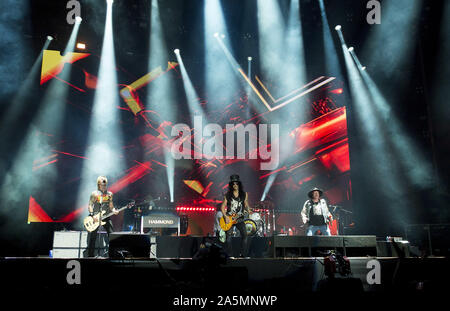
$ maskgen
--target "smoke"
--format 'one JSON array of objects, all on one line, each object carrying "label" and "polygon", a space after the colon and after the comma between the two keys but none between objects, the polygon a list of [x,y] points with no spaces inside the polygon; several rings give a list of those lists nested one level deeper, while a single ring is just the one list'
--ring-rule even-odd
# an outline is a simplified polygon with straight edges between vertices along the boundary
[{"label": "smoke", "polygon": [[277,83],[278,89],[275,93],[275,97],[280,97],[291,90],[283,86],[284,76],[285,61],[284,60],[284,27],[283,18],[277,1],[273,0],[257,1],[257,11],[259,38],[259,54],[261,58],[260,62],[262,71],[262,76],[265,81],[269,81],[273,83]]},{"label": "smoke", "polygon": [[[450,145],[449,141],[450,131],[450,106],[448,103],[448,88],[450,80],[450,67],[448,64],[448,55],[450,55],[450,43],[448,39],[450,35],[450,2],[446,1],[442,18],[442,24],[439,35],[440,39],[438,54],[435,61],[436,71],[434,79],[432,94],[431,115],[429,116],[433,121],[433,128],[435,140],[435,145],[437,172],[443,180],[438,183],[440,189],[445,191],[450,192],[450,160]],[[440,152],[436,153],[438,149]]]},{"label": "smoke", "polygon": [[18,88],[22,82],[25,73],[29,65],[29,60],[28,55],[29,47],[24,36],[28,29],[29,24],[23,21],[31,20],[28,17],[29,12],[28,1],[24,0],[2,0],[0,3],[0,46],[2,47],[0,50],[0,83],[2,87],[0,89],[0,99],[7,94],[13,94]]},{"label": "smoke", "polygon": [[[229,37],[220,1],[216,0],[205,1],[204,15],[205,25],[204,42],[205,40],[205,73],[206,91],[209,96],[209,100],[206,109],[214,110],[219,108],[226,102],[231,102],[234,98],[238,90],[237,71],[238,67],[237,63],[231,65],[227,60],[233,62],[234,59],[228,51],[228,48],[231,48]],[[223,44],[227,49],[222,51],[221,46],[217,44],[216,39],[220,39],[219,44]],[[226,53],[227,59],[222,56],[224,51]]]},{"label": "smoke", "polygon": [[384,2],[381,9],[382,11],[381,24],[373,27],[363,51],[362,59],[369,61],[368,65],[372,68],[376,68],[384,72],[388,77],[392,77],[396,71],[401,68],[407,68],[411,61],[411,54],[413,50],[418,31],[419,15],[422,4],[422,0],[397,0]]},{"label": "smoke", "polygon": [[77,207],[80,208],[88,203],[90,191],[96,190],[96,180],[98,176],[103,175],[107,176],[110,184],[118,178],[123,173],[124,167],[124,160],[122,150],[123,142],[117,106],[119,101],[117,93],[117,77],[115,69],[115,61],[114,44],[112,26],[112,7],[108,5],[108,11],[107,11],[101,57],[99,69],[97,89],[95,95],[90,124],[87,149],[85,153],[87,158],[84,162],[81,175],[82,181],[78,194]]},{"label": "smoke", "polygon": [[365,70],[361,72],[367,85],[375,111],[376,116],[380,121],[382,127],[386,130],[385,135],[395,154],[398,163],[408,177],[408,181],[413,185],[425,189],[433,186],[433,172],[431,164],[423,155],[423,153],[416,145],[413,139],[407,133],[402,124],[391,111],[389,104],[378,88]]},{"label": "smoke", "polygon": [[51,152],[48,137],[44,135],[40,135],[35,126],[32,126],[19,150],[12,166],[6,173],[0,187],[0,196],[1,200],[0,207],[0,217],[6,220],[6,223],[2,225],[2,229],[7,233],[7,239],[13,239],[20,236],[23,228],[27,225],[26,218],[26,212],[30,195],[34,193],[46,194],[48,198],[44,201],[51,205],[54,193],[50,191],[45,192],[41,189],[56,177],[56,169],[54,165],[49,165],[41,168],[33,172],[33,167],[35,159],[41,159],[47,157]]},{"label": "smoke", "polygon": [[[101,36],[104,31],[104,21],[106,13],[106,0],[81,0],[82,12],[87,12],[89,19],[89,25],[95,32],[96,36]],[[85,18],[84,15],[80,17]]]},{"label": "smoke", "polygon": [[322,22],[323,32],[323,38],[325,58],[325,62],[326,74],[336,76],[337,76],[339,80],[343,78],[339,60],[337,56],[337,50],[334,44],[329,25],[325,7],[324,0],[319,0],[319,6],[320,4]]}]

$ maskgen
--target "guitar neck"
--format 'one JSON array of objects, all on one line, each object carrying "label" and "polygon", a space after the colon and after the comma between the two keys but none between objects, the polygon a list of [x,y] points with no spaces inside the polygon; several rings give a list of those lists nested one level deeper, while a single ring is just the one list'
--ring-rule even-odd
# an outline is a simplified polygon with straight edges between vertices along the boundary
[{"label": "guitar neck", "polygon": [[[104,216],[102,216],[102,220],[107,218],[115,214],[112,212],[109,213]],[[128,205],[122,207],[118,210],[116,211],[120,212],[128,207]]]}]

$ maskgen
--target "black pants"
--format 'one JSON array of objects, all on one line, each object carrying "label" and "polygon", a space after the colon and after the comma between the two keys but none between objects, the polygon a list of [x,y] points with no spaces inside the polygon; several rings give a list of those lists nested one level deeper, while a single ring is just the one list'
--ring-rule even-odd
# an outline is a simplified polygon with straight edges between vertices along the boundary
[{"label": "black pants", "polygon": [[241,238],[240,255],[244,257],[248,256],[248,237],[246,229],[245,224],[244,222],[238,222],[230,228],[231,229],[226,232],[226,250],[229,255],[232,255],[232,236],[233,228],[234,226],[239,230]]},{"label": "black pants", "polygon": [[[98,234],[97,232],[101,226],[100,225],[97,229],[89,233],[87,238],[88,242],[88,257],[94,257],[95,255],[95,246]],[[106,246],[107,250],[109,246],[109,236],[113,231],[113,227],[112,222],[109,218],[108,220],[107,218],[105,226],[104,224],[103,226],[106,231],[108,235],[108,240]]]}]

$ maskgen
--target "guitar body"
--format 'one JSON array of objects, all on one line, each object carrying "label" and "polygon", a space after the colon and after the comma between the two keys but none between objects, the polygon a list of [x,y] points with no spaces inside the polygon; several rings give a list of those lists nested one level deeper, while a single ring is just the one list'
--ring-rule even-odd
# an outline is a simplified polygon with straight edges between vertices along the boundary
[{"label": "guitar body", "polygon": [[[236,224],[238,217],[239,216],[235,215],[230,216],[224,215],[224,216],[220,218],[219,223],[220,226],[223,231],[227,231],[230,230],[233,225]],[[229,222],[227,223],[225,222],[225,218],[226,216],[229,220]]]},{"label": "guitar body", "polygon": [[[102,216],[104,216],[105,212],[105,211],[100,212],[96,214],[93,216],[86,216],[88,217],[84,218],[83,223],[85,228],[88,232],[92,232],[96,230],[100,225],[104,225],[107,223],[103,221]],[[94,217],[95,217],[101,221],[94,222]]]},{"label": "guitar body", "polygon": [[[92,216],[88,216],[84,218],[83,223],[85,228],[88,232],[92,232],[96,230],[100,225],[104,225],[107,223],[103,220],[113,215],[115,213],[110,213],[106,215],[105,216],[106,211],[104,211],[104,210]],[[132,202],[123,207],[116,211],[120,212],[125,209],[134,206],[134,202]],[[96,222],[94,222],[94,217],[95,217],[99,220]]]}]

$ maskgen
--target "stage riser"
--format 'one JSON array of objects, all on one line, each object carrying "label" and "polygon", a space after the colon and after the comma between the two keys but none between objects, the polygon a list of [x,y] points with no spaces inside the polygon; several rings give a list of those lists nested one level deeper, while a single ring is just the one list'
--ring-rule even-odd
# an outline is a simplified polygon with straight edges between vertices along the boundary
[{"label": "stage riser", "polygon": [[[333,236],[329,237],[323,236],[275,236],[271,237],[249,237],[249,256],[253,258],[318,257],[325,256],[331,249],[348,257],[374,256],[389,257],[409,257],[409,243],[398,243],[394,245],[390,242],[377,242],[375,236]],[[222,247],[225,246],[214,237],[170,236],[152,236],[145,234],[133,234],[125,232],[110,234],[110,243],[109,256],[114,257],[121,256],[147,258],[191,258],[198,252],[201,244],[210,241]],[[87,237],[87,232],[74,232],[55,232],[53,247],[53,258],[81,258],[86,257]],[[95,255],[105,256],[108,251],[105,247],[106,233],[100,232],[97,241]],[[239,256],[241,237],[232,237],[232,252],[228,254],[235,257]]]},{"label": "stage riser", "polygon": [[410,244],[408,243],[398,243],[386,242],[378,241],[377,244],[377,252],[378,256],[387,257],[410,257]]},{"label": "stage riser", "polygon": [[[346,256],[377,256],[377,244],[375,236],[344,236],[322,237],[314,236],[310,237],[302,236],[277,236],[273,237],[249,237],[249,256],[253,258],[301,257],[322,256],[329,250],[334,250]],[[156,254],[158,258],[191,258],[198,250],[202,241],[206,241],[204,237],[180,237],[162,236],[156,238]],[[232,252],[229,256],[239,256],[240,244],[241,239],[238,237],[232,237]],[[207,239],[221,245],[216,238],[209,238]]]},{"label": "stage riser", "polygon": [[450,224],[425,224],[423,225],[411,225],[407,227],[406,234],[407,239],[412,243],[410,244],[418,247],[417,255],[422,255],[421,253],[434,256],[450,256],[450,239],[448,238],[450,235]]}]

